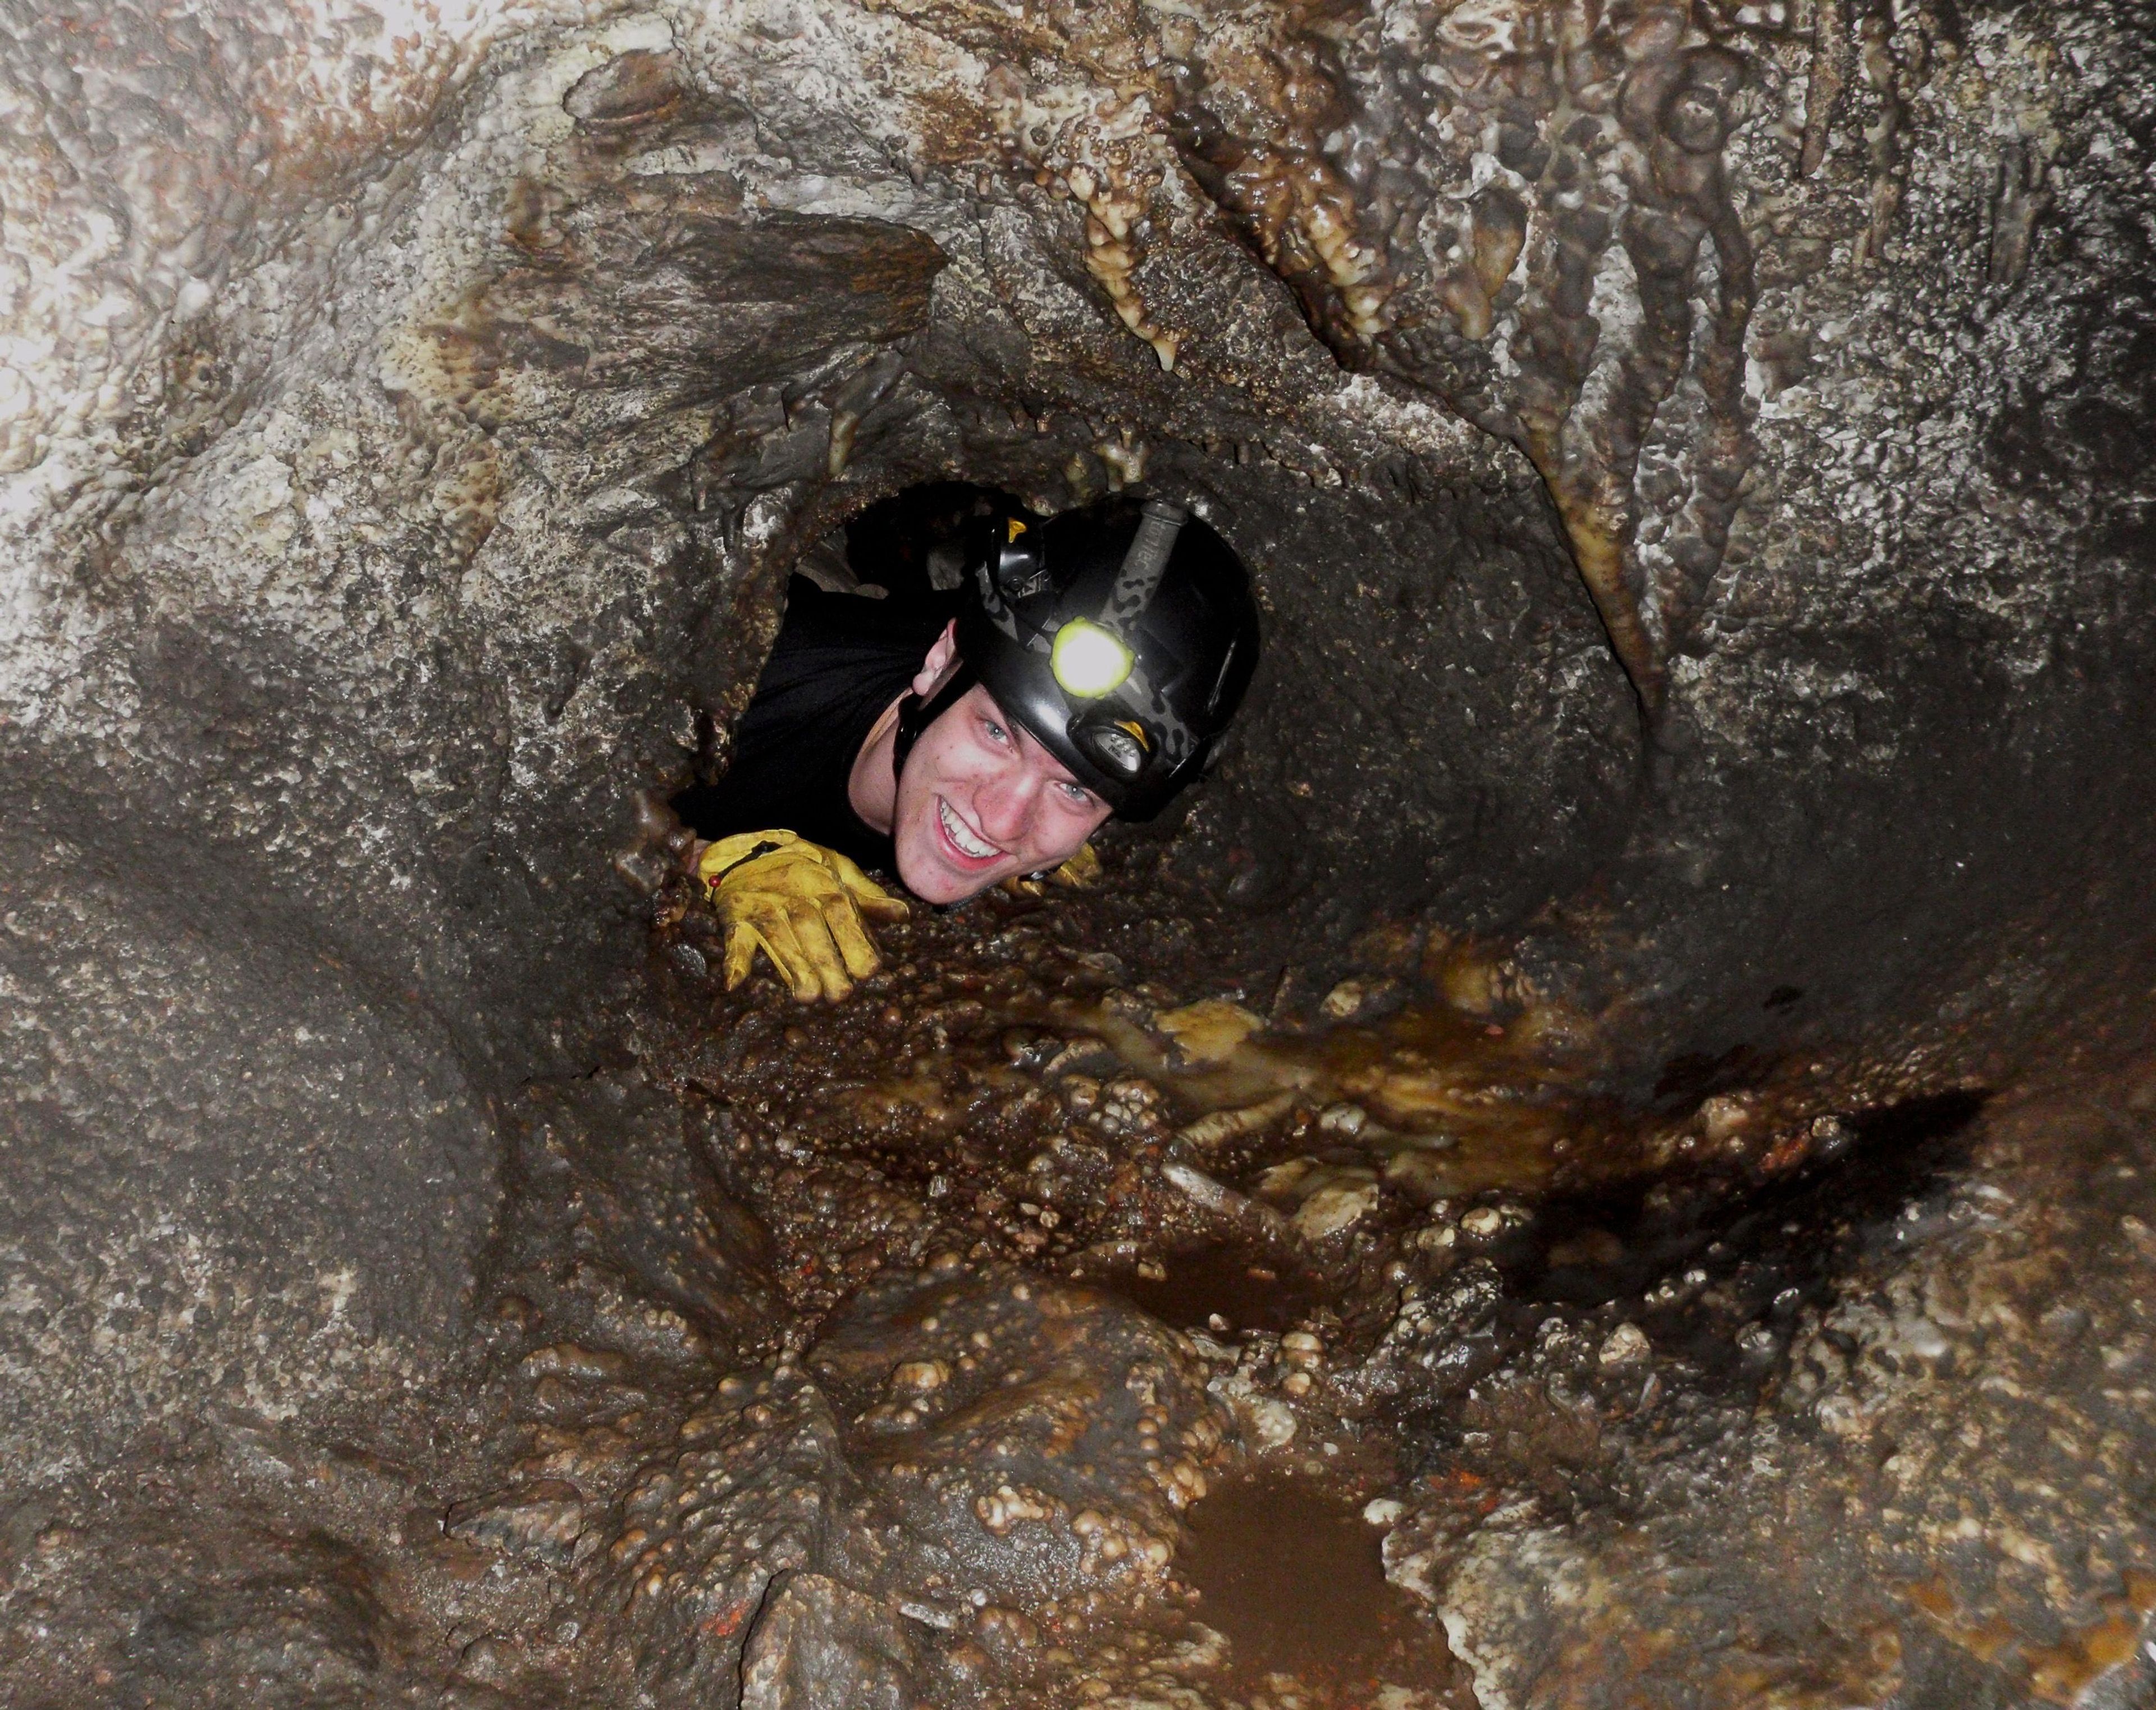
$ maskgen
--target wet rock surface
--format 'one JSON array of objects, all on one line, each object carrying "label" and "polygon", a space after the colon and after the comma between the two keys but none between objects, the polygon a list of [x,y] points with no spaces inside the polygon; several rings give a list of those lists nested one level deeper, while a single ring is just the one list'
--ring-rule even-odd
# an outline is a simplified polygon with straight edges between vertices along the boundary
[{"label": "wet rock surface", "polygon": [[[192,12],[17,6],[0,36],[0,1697],[13,1704],[898,1704],[2132,1706],[2150,1697],[2153,1111],[2148,1006],[2149,303],[2152,41],[2133,6],[1386,4],[1359,7],[468,7],[419,16],[230,0]],[[722,767],[792,567],[876,500],[946,478],[993,483],[1045,508],[1141,481],[1189,496],[1255,567],[1272,645],[1235,747],[1189,811],[1108,840],[1099,889],[987,898],[890,931],[886,970],[838,1009],[716,989],[714,923],[679,880],[649,801]]]}]

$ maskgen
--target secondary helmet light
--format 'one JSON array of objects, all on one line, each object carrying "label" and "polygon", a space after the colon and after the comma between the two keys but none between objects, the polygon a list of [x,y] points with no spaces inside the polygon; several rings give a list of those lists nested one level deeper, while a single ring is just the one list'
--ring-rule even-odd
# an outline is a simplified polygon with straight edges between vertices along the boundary
[{"label": "secondary helmet light", "polygon": [[1113,778],[1132,782],[1145,772],[1152,757],[1153,742],[1143,722],[1132,719],[1113,719],[1097,709],[1072,721],[1070,736],[1096,763],[1104,768]]},{"label": "secondary helmet light", "polygon": [[994,559],[994,580],[1004,598],[1013,601],[1029,598],[1045,589],[1050,577],[1040,556],[1038,538],[1031,537],[1025,524],[1016,518],[1006,519],[1006,528]]},{"label": "secondary helmet light", "polygon": [[1116,690],[1129,677],[1135,661],[1131,649],[1107,627],[1084,617],[1066,621],[1058,630],[1051,645],[1050,668],[1058,685],[1068,693],[1083,699],[1096,699]]}]

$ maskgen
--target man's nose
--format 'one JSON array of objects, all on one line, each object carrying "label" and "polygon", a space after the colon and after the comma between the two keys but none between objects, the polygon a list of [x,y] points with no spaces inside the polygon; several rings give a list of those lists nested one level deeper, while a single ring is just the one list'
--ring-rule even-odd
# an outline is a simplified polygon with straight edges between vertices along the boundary
[{"label": "man's nose", "polygon": [[1029,826],[1040,790],[1040,781],[1025,770],[1014,768],[983,781],[975,795],[975,806],[984,835],[1008,847],[1021,840]]}]

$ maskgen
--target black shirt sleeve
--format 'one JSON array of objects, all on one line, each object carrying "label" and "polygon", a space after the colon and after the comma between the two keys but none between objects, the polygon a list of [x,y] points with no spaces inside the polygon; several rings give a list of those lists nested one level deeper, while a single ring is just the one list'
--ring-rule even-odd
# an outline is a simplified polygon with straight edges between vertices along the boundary
[{"label": "black shirt sleeve", "polygon": [[906,689],[942,626],[942,614],[908,603],[827,592],[799,576],[788,581],[787,614],[754,696],[735,732],[732,764],[717,782],[684,790],[671,804],[685,824],[708,840],[745,831],[783,829],[848,855],[866,867],[891,869],[891,840],[865,825],[852,810],[847,791],[853,764],[877,718]]}]

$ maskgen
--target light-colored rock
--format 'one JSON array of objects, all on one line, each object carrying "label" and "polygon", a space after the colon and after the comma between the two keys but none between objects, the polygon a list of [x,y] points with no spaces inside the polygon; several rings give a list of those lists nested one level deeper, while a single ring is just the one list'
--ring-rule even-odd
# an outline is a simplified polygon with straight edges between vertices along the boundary
[{"label": "light-colored rock", "polygon": [[1651,1346],[1646,1336],[1636,1325],[1628,1322],[1618,1325],[1604,1339],[1597,1352],[1598,1362],[1606,1369],[1617,1369],[1639,1365],[1651,1358]]},{"label": "light-colored rock", "polygon": [[1282,1092],[1250,1106],[1213,1112],[1182,1128],[1178,1137],[1192,1145],[1206,1149],[1264,1132],[1286,1115],[1294,1107],[1295,1096],[1292,1092]]},{"label": "light-colored rock", "polygon": [[581,1492],[564,1480],[547,1479],[453,1506],[445,1518],[444,1529],[449,1535],[488,1548],[563,1564],[571,1560],[583,1530],[584,1505]]},{"label": "light-colored rock", "polygon": [[1379,1202],[1379,1190],[1374,1182],[1342,1183],[1318,1189],[1298,1207],[1291,1220],[1296,1230],[1309,1240],[1322,1240],[1347,1231],[1375,1211]]},{"label": "light-colored rock", "polygon": [[1281,1353],[1283,1362],[1302,1369],[1313,1370],[1321,1368],[1324,1363],[1324,1345],[1320,1338],[1311,1332],[1298,1330],[1288,1333],[1281,1338]]},{"label": "light-colored rock", "polygon": [[1215,1065],[1226,1061],[1248,1038],[1265,1027],[1264,1019],[1240,1004],[1224,999],[1207,999],[1178,1009],[1158,1011],[1152,1017],[1154,1028],[1171,1041],[1171,1060],[1180,1066],[1199,1066]]},{"label": "light-colored rock", "polygon": [[904,1394],[926,1394],[941,1388],[949,1380],[950,1367],[943,1361],[937,1358],[905,1361],[894,1369],[891,1379],[891,1389]]}]

